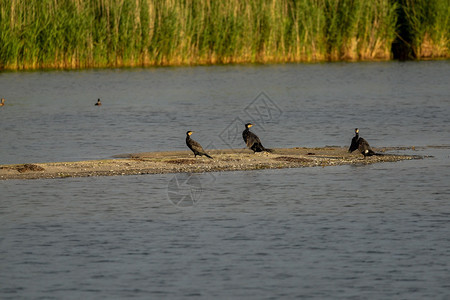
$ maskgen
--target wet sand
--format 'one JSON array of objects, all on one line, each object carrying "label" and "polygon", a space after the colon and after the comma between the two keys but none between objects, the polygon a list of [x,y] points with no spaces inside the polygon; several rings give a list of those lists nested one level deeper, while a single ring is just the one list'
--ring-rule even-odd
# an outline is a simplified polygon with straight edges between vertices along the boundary
[{"label": "wet sand", "polygon": [[276,148],[273,153],[254,153],[247,149],[231,149],[206,151],[214,158],[210,159],[204,156],[195,158],[191,151],[177,151],[138,153],[118,155],[111,159],[70,162],[37,163],[29,164],[0,165],[0,180],[15,179],[33,179],[104,176],[151,174],[178,173],[194,173],[225,171],[236,171],[290,168],[345,165],[360,165],[387,162],[394,162],[404,160],[419,159],[424,157],[413,155],[397,155],[385,153],[386,150],[402,150],[397,148],[382,148],[373,150],[384,155],[364,158],[357,150],[351,154],[347,153],[347,148],[337,147],[309,148],[297,147],[293,148]]}]

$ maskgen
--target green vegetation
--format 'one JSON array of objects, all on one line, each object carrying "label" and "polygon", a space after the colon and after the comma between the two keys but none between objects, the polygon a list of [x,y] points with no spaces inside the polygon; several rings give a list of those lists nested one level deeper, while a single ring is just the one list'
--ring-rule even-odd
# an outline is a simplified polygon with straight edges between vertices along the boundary
[{"label": "green vegetation", "polygon": [[414,57],[424,58],[445,57],[449,57],[450,41],[450,0],[431,0],[425,1],[403,0],[401,2],[406,23],[409,33],[409,41]]},{"label": "green vegetation", "polygon": [[248,0],[85,0],[0,0],[0,69],[75,68],[228,63],[305,62],[335,60],[386,60],[392,58],[391,46],[398,35],[398,15],[401,10],[411,32],[411,45],[417,57],[449,57],[449,0]]}]

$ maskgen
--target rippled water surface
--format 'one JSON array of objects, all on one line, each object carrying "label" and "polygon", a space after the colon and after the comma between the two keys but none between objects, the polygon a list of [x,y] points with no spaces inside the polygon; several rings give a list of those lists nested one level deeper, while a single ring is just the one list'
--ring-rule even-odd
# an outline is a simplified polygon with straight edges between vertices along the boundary
[{"label": "rippled water surface", "polygon": [[[415,150],[394,150],[398,153],[424,155],[425,159],[372,165],[195,174],[178,174],[19,181],[0,181],[0,299],[197,298],[238,298],[271,299],[299,297],[321,299],[450,299],[450,117],[449,62],[432,62],[210,67],[15,73],[0,73],[0,97],[6,97],[7,105],[0,108],[0,164],[106,158],[122,153],[185,149],[184,135],[187,130],[197,130],[196,139],[211,148],[234,147],[233,130],[235,123],[250,121],[257,123],[254,129],[267,147],[349,145],[355,126],[374,147],[415,146]],[[97,98],[102,98],[102,107],[94,107]],[[265,111],[264,103],[270,103],[271,110]],[[261,103],[260,92],[268,97]]]}]

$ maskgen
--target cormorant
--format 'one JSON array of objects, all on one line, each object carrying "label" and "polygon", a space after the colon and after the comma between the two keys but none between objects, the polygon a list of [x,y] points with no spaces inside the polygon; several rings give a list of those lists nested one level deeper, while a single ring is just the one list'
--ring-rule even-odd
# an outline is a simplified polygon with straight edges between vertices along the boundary
[{"label": "cormorant", "polygon": [[3,98],[1,98],[0,106],[4,106],[5,104],[5,99]]},{"label": "cormorant", "polygon": [[98,100],[95,104],[95,106],[101,106],[102,104],[99,98]]},{"label": "cormorant", "polygon": [[197,155],[201,156],[203,155],[208,157],[208,158],[212,159],[214,158],[209,155],[208,155],[199,143],[189,137],[192,135],[193,131],[187,131],[186,134],[186,143],[189,148],[193,151],[195,158]]},{"label": "cormorant", "polygon": [[358,149],[359,130],[358,128],[355,128],[355,136],[352,138],[350,148],[349,146],[348,152],[350,153],[356,150],[357,149]]},{"label": "cormorant", "polygon": [[366,158],[366,156],[380,155],[373,151],[367,141],[359,136],[359,129],[355,127],[355,135],[352,139],[351,144],[348,151],[350,153],[358,149],[362,155]]},{"label": "cormorant", "polygon": [[243,131],[242,135],[247,147],[255,152],[260,152],[264,151],[269,152],[273,152],[273,150],[272,149],[268,149],[263,146],[259,138],[253,133],[248,129],[254,125],[250,123],[246,123],[248,124],[245,124],[246,129]]}]

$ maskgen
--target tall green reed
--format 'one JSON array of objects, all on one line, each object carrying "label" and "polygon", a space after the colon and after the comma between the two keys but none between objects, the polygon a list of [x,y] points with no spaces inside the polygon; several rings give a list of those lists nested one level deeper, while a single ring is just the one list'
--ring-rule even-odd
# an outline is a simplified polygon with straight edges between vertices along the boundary
[{"label": "tall green reed", "polygon": [[450,0],[422,0],[418,1],[408,0],[399,0],[403,8],[411,40],[411,47],[414,53],[415,57],[423,57],[427,58],[448,56],[450,48]]},{"label": "tall green reed", "polygon": [[[236,0],[221,1],[204,0],[0,0],[0,69],[71,68],[192,64],[233,63],[297,62],[308,61],[391,59],[391,44],[396,36],[398,5],[405,5],[411,27],[417,32],[417,52],[424,53],[423,44],[440,45],[439,56],[448,56],[448,0],[432,0],[434,7],[425,7],[425,1],[397,0],[253,0],[246,1]],[[415,2],[423,4],[419,10]],[[421,27],[426,22],[426,30]]]}]

